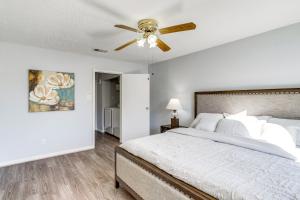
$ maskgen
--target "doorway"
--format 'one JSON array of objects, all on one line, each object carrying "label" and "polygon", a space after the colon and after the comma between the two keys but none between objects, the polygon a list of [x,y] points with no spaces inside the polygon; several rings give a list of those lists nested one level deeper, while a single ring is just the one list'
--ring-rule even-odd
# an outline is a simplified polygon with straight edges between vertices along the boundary
[{"label": "doorway", "polygon": [[120,81],[120,74],[105,73],[99,72],[95,72],[95,130],[96,134],[103,134],[114,137],[115,139],[120,140]]},{"label": "doorway", "polygon": [[[149,74],[124,74],[120,72],[102,71],[94,69],[93,74],[94,74],[93,81],[93,130],[97,134],[93,136],[108,136],[118,140],[121,143],[137,138],[146,136],[150,134],[150,129],[149,125],[150,119],[149,107],[150,99],[150,91]],[[110,85],[111,89],[111,93],[107,93],[101,96],[102,90],[107,81],[112,82]],[[111,97],[108,104],[104,103],[102,98]],[[95,147],[96,145],[96,140],[94,137]]]}]

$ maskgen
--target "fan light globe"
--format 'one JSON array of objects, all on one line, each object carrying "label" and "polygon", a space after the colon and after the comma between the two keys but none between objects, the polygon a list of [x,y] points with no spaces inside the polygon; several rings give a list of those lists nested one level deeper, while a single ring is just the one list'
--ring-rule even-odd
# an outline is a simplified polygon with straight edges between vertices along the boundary
[{"label": "fan light globe", "polygon": [[155,43],[150,43],[149,46],[149,48],[153,48],[156,47],[157,44]]},{"label": "fan light globe", "polygon": [[147,40],[143,39],[141,39],[137,41],[137,45],[140,47],[144,47],[145,41]]},{"label": "fan light globe", "polygon": [[152,34],[150,35],[149,35],[147,40],[149,44],[154,43],[156,43],[157,37],[156,35]]},{"label": "fan light globe", "polygon": [[149,45],[150,48],[156,47],[157,43],[156,45],[157,36],[153,34],[152,34],[148,36],[147,41]]}]

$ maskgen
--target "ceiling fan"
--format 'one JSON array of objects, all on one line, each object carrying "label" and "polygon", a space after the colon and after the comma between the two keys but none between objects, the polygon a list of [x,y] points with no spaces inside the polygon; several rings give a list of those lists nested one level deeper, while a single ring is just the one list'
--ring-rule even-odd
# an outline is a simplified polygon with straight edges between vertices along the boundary
[{"label": "ceiling fan", "polygon": [[146,42],[146,40],[150,48],[156,47],[156,46],[160,48],[162,51],[166,52],[170,50],[171,48],[157,36],[160,35],[167,34],[171,33],[184,31],[193,30],[197,27],[196,26],[193,22],[182,24],[177,25],[164,28],[158,29],[158,24],[156,20],[154,19],[143,19],[138,22],[138,29],[134,28],[124,25],[119,24],[115,25],[115,27],[131,31],[138,33],[138,37],[115,49],[115,51],[118,51],[136,42],[138,46],[143,47]]}]

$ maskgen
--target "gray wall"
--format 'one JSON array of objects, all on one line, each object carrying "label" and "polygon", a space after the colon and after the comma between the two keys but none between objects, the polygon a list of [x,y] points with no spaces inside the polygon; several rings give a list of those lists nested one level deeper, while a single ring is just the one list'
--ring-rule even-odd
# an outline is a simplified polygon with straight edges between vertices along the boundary
[{"label": "gray wall", "polygon": [[180,99],[184,109],[179,112],[181,124],[187,125],[193,120],[193,110],[194,106],[193,95],[194,91],[216,90],[239,89],[275,88],[284,87],[300,87],[300,23],[290,26],[220,46],[163,62],[154,64],[149,66],[149,73],[154,73],[151,77],[151,127],[152,133],[157,132],[160,125],[169,123],[170,117],[169,111],[164,109],[171,97],[176,97]]},{"label": "gray wall", "polygon": [[[21,162],[25,161],[89,148],[93,148],[94,144],[93,115],[93,70],[119,71],[125,73],[147,73],[148,69],[147,65],[133,63],[107,59],[99,57],[94,57],[58,51],[0,42],[0,92],[1,96],[0,101],[0,166]],[[28,113],[28,69],[35,69],[68,72],[75,72],[75,111],[33,113]]]}]

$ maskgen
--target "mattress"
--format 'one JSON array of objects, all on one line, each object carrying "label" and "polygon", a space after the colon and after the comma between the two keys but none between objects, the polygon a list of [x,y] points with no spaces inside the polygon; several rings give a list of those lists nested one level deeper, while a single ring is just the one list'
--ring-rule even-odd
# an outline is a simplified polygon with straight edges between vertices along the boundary
[{"label": "mattress", "polygon": [[161,134],[132,140],[121,145],[121,147],[132,154],[149,162],[175,177],[219,199],[274,199],[300,199],[300,164],[296,157],[266,144],[262,144],[251,141],[228,139],[220,137],[218,134],[214,135],[193,129],[178,129]]}]

